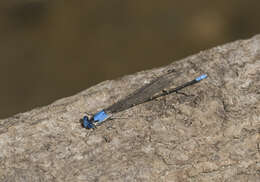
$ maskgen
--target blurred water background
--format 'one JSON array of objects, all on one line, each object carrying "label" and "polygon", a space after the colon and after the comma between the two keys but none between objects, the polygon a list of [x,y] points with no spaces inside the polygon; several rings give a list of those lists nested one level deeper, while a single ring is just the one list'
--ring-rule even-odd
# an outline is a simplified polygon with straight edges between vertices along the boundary
[{"label": "blurred water background", "polygon": [[117,0],[75,1],[55,0],[1,0],[0,6],[0,118],[7,117],[19,112],[23,112],[32,108],[48,104],[60,98],[72,95],[104,80],[113,79],[142,70],[165,65],[179,59],[217,45],[239,39],[248,38],[260,32],[260,1],[252,0],[248,1],[242,0],[220,0],[216,1],[200,0],[193,1],[187,0],[167,0],[161,1],[141,0],[131,0],[127,1]]}]

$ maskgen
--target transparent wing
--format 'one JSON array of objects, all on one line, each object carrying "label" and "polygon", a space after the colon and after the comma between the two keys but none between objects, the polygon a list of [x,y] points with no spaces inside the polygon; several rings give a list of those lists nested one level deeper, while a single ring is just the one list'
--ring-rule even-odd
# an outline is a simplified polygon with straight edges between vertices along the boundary
[{"label": "transparent wing", "polygon": [[129,109],[130,108],[136,105],[141,104],[150,100],[151,100],[152,96],[161,91],[171,84],[173,79],[176,75],[171,72],[172,73],[168,73],[154,80],[142,87],[137,90],[125,98],[119,101],[105,109],[106,112],[110,113],[114,113]]}]

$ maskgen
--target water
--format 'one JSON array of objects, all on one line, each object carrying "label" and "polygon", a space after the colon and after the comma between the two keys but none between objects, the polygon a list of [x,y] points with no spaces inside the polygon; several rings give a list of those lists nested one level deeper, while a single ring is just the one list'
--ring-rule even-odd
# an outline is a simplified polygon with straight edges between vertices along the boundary
[{"label": "water", "polygon": [[41,0],[9,1],[0,1],[0,81],[1,85],[0,94],[0,118],[7,117],[19,112],[23,112],[34,107],[48,104],[59,98],[72,95],[101,81],[111,79],[145,69],[161,66],[204,49],[237,39],[246,38],[260,32],[260,25],[257,21],[260,17],[260,13],[258,9],[260,2],[256,1],[223,1],[211,2],[203,0],[193,1],[165,1],[161,2],[141,1],[120,1],[116,0],[108,1],[57,1]]}]

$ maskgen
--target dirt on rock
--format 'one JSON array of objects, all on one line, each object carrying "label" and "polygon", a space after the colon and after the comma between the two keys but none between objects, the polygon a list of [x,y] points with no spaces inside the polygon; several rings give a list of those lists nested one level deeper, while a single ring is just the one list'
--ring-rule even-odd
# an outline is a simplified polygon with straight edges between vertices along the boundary
[{"label": "dirt on rock", "polygon": [[[32,110],[0,121],[0,181],[114,181],[174,181],[179,182],[224,181],[231,182],[246,181],[257,182],[260,178],[260,38],[259,35],[247,40],[241,40],[198,53],[167,66],[151,70],[141,72],[115,80],[103,82],[76,95],[59,100],[50,105]],[[168,71],[173,69],[177,76],[172,82],[171,87],[177,86],[184,82],[188,81],[203,73],[207,74],[208,78],[197,84],[183,89],[182,93],[172,94],[131,108],[116,114],[113,120],[109,120],[95,130],[87,130],[82,127],[79,121],[85,113],[94,113],[114,103],[150,81]]]}]

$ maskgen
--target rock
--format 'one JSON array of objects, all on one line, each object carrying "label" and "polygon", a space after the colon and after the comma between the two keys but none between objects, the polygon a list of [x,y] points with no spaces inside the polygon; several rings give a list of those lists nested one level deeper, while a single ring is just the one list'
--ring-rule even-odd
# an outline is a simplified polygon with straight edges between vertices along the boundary
[{"label": "rock", "polygon": [[[259,181],[260,175],[260,34],[248,40],[241,40],[198,53],[182,60],[161,68],[141,72],[115,80],[103,82],[76,95],[56,101],[50,105],[32,110],[0,121],[0,181],[133,181]],[[208,74],[209,78],[195,85],[186,88],[181,91],[186,94],[172,94],[118,113],[113,120],[109,120],[93,131],[82,128],[79,122],[85,112],[94,113],[106,107],[124,97],[136,89],[158,76],[164,74],[169,70],[173,70],[178,77],[172,81],[172,86],[177,86],[203,73]]]}]

